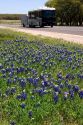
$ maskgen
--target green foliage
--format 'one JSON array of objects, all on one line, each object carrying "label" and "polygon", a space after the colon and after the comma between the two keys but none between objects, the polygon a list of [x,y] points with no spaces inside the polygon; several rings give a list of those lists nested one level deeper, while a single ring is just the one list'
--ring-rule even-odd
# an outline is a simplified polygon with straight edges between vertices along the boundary
[{"label": "green foliage", "polygon": [[83,23],[83,1],[79,0],[48,0],[45,5],[47,6],[56,8],[57,18],[57,23],[60,22],[62,26],[63,25],[65,25],[63,24],[68,25],[82,25]]}]

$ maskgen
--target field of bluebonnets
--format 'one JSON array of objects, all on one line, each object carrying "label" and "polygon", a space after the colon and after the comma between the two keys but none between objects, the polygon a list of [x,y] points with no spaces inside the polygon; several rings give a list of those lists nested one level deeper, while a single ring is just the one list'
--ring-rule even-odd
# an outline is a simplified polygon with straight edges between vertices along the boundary
[{"label": "field of bluebonnets", "polygon": [[14,35],[7,34],[7,31],[4,33],[0,31],[0,121],[1,121],[0,125],[83,125],[83,46],[70,44],[68,43],[60,42],[59,44],[59,40],[50,41],[46,42],[42,39],[38,40],[34,38],[33,40],[30,40],[29,35],[28,38],[18,37],[17,38],[17,34],[20,35],[18,34],[20,33],[16,33],[16,37],[15,39],[15,32]]}]

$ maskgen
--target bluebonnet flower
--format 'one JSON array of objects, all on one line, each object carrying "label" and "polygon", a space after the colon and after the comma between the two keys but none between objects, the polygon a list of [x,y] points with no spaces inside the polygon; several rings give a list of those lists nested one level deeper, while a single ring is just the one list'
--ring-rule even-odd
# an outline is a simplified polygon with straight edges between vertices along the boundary
[{"label": "bluebonnet flower", "polygon": [[20,82],[20,86],[23,88],[26,87],[26,82],[22,79]]},{"label": "bluebonnet flower", "polygon": [[16,93],[16,89],[17,88],[13,87],[11,89],[11,94],[12,94]]},{"label": "bluebonnet flower", "polygon": [[12,62],[11,67],[14,67],[14,64]]},{"label": "bluebonnet flower", "polygon": [[82,100],[83,98],[83,90],[80,90],[79,92],[79,96]]},{"label": "bluebonnet flower", "polygon": [[34,90],[41,96],[44,95],[44,90],[41,88],[39,89]]},{"label": "bluebonnet flower", "polygon": [[69,90],[70,98],[73,99],[74,97],[74,91],[73,90]]},{"label": "bluebonnet flower", "polygon": [[7,67],[6,70],[6,72],[11,72],[11,68]]},{"label": "bluebonnet flower", "polygon": [[21,67],[19,68],[20,72],[24,72],[25,70],[25,68],[23,67]]},{"label": "bluebonnet flower", "polygon": [[6,78],[6,74],[3,74],[2,77],[5,78]]},{"label": "bluebonnet flower", "polygon": [[17,72],[18,75],[20,73],[20,69],[18,68],[16,68]]},{"label": "bluebonnet flower", "polygon": [[19,105],[22,107],[20,108],[25,109],[26,105],[27,104],[23,103]]},{"label": "bluebonnet flower", "polygon": [[66,79],[72,80],[75,79],[75,75],[73,74],[68,73],[66,76]]},{"label": "bluebonnet flower", "polygon": [[74,85],[73,88],[74,91],[77,92],[79,91],[79,86],[78,85]]},{"label": "bluebonnet flower", "polygon": [[11,84],[12,82],[12,81],[9,77],[7,80],[7,84]]},{"label": "bluebonnet flower", "polygon": [[3,69],[1,70],[2,74],[6,73],[6,71],[7,70]]},{"label": "bluebonnet flower", "polygon": [[66,76],[66,79],[70,79],[71,75],[69,72]]},{"label": "bluebonnet flower", "polygon": [[60,84],[59,85],[60,88],[64,88],[64,84],[62,83]]},{"label": "bluebonnet flower", "polygon": [[9,75],[9,77],[13,77],[13,72],[10,72]]},{"label": "bluebonnet flower", "polygon": [[23,92],[21,94],[21,99],[23,100],[27,99],[27,93]]},{"label": "bluebonnet flower", "polygon": [[62,73],[61,72],[57,74],[57,77],[60,79],[64,78],[62,77]]},{"label": "bluebonnet flower", "polygon": [[41,72],[40,79],[44,79],[44,74],[42,73]]},{"label": "bluebonnet flower", "polygon": [[16,99],[21,100],[21,95],[19,93],[16,97]]},{"label": "bluebonnet flower", "polygon": [[5,91],[5,93],[8,97],[10,94],[10,88],[6,88],[8,89]]},{"label": "bluebonnet flower", "polygon": [[11,121],[10,124],[11,125],[16,125],[16,122],[15,121]]},{"label": "bluebonnet flower", "polygon": [[33,83],[33,78],[28,78],[29,83]]},{"label": "bluebonnet flower", "polygon": [[48,81],[42,81],[42,86],[44,87],[48,86]]},{"label": "bluebonnet flower", "polygon": [[33,79],[33,85],[36,87],[38,84],[38,80],[37,79]]},{"label": "bluebonnet flower", "polygon": [[67,85],[68,89],[71,89],[73,87],[71,86],[73,85],[69,84]]},{"label": "bluebonnet flower", "polygon": [[53,87],[55,92],[59,92],[60,94],[61,91],[59,86],[58,85],[54,85]]},{"label": "bluebonnet flower", "polygon": [[13,81],[13,83],[16,83],[17,81],[18,80],[14,78]]},{"label": "bluebonnet flower", "polygon": [[72,57],[68,57],[67,61],[70,62],[72,62]]},{"label": "bluebonnet flower", "polygon": [[83,75],[82,74],[78,74],[78,77],[81,79],[83,79]]},{"label": "bluebonnet flower", "polygon": [[32,118],[33,113],[32,113],[31,109],[28,113],[29,118]]},{"label": "bluebonnet flower", "polygon": [[54,102],[57,103],[59,99],[58,93],[56,93],[58,92],[54,93],[53,98]]}]

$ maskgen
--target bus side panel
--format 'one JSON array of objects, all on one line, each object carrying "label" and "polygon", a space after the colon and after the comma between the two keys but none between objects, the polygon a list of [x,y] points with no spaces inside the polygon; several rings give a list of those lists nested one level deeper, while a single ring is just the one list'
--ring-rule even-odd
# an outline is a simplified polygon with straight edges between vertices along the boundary
[{"label": "bus side panel", "polygon": [[21,17],[21,24],[26,27],[28,26],[28,16],[24,15]]},{"label": "bus side panel", "polygon": [[36,26],[41,26],[42,24],[42,19],[40,18],[36,18],[34,19],[29,19],[28,22],[29,26],[33,26],[31,27]]}]

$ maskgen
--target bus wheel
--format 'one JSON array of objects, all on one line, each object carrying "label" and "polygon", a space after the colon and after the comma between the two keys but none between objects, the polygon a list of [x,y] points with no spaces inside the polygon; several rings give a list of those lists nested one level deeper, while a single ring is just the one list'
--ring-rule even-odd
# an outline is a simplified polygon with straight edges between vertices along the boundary
[{"label": "bus wheel", "polygon": [[24,27],[25,27],[24,23],[23,26]]},{"label": "bus wheel", "polygon": [[31,26],[34,28],[35,28],[35,25]]},{"label": "bus wheel", "polygon": [[50,26],[53,27],[53,25]]},{"label": "bus wheel", "polygon": [[29,28],[32,28],[32,25],[29,25]]},{"label": "bus wheel", "polygon": [[45,27],[43,26],[45,25],[40,25],[41,28]]}]

